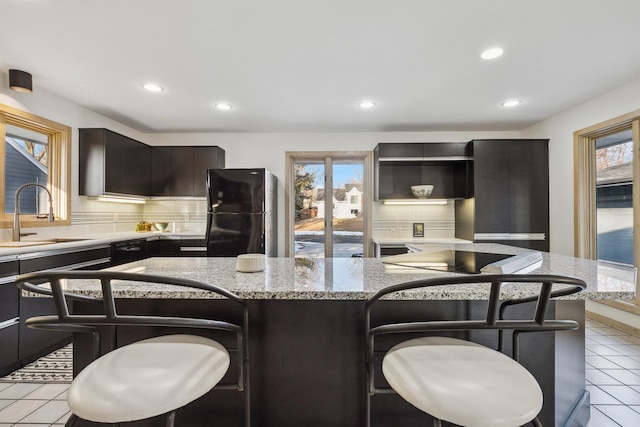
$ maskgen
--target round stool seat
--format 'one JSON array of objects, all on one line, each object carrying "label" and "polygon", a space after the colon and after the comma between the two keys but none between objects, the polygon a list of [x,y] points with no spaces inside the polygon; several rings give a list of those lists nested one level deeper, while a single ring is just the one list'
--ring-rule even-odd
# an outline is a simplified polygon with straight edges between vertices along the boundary
[{"label": "round stool seat", "polygon": [[82,370],[73,381],[68,391],[67,401],[72,412],[81,418],[91,421],[107,423],[123,422],[143,419],[167,413],[183,406],[203,395],[213,388],[222,378],[228,370],[230,359],[228,352],[222,345],[210,339],[193,335],[167,335],[144,340],[118,348],[97,359]]},{"label": "round stool seat", "polygon": [[542,408],[543,398],[541,389],[534,377],[520,364],[504,354],[476,343],[445,337],[423,337],[406,341],[395,346],[384,357],[382,367],[384,376],[392,388],[407,401],[419,409],[437,418],[463,426],[484,427],[519,427],[533,420]]}]

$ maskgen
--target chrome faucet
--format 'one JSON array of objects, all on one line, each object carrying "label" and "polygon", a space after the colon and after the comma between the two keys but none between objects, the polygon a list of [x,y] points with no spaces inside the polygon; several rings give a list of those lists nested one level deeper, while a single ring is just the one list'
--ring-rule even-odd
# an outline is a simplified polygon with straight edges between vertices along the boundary
[{"label": "chrome faucet", "polygon": [[[17,188],[15,195],[15,204],[13,222],[13,232],[12,241],[20,241],[20,237],[27,234],[21,234],[20,229],[20,221],[19,217],[20,213],[19,202],[19,196],[22,191],[26,188],[31,187],[39,187],[43,189],[47,192],[49,199],[49,207],[48,222],[54,222],[53,200],[50,191],[43,185],[36,183],[27,183]],[[35,234],[34,232],[29,234]]]}]

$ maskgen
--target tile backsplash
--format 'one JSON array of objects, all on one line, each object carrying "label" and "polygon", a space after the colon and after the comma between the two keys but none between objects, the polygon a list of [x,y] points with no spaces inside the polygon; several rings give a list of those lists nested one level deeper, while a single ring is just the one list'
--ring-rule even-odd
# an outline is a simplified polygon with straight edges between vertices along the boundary
[{"label": "tile backsplash", "polygon": [[[136,224],[142,220],[153,222],[169,222],[169,231],[193,234],[204,235],[206,226],[206,200],[150,200],[144,205],[118,204],[83,200],[72,213],[70,226],[57,226],[54,222],[51,227],[40,227],[34,228],[22,227],[22,231],[38,233],[30,239],[41,239],[69,236],[77,236],[92,234],[135,231]],[[11,240],[12,236],[12,230],[9,228],[0,230],[0,241]]]},{"label": "tile backsplash", "polygon": [[444,205],[385,205],[379,202],[374,203],[373,211],[372,232],[373,238],[413,239],[413,223],[424,223],[424,238],[455,238],[455,205],[453,200]]},{"label": "tile backsplash", "polygon": [[[24,231],[38,232],[38,237],[48,238],[72,235],[134,231],[137,223],[142,220],[153,222],[169,222],[169,231],[204,235],[206,226],[206,200],[193,199],[195,200],[150,200],[144,205],[118,205],[97,202],[89,203],[79,203],[80,210],[72,212],[71,227],[48,227],[29,229],[23,228]],[[413,239],[413,223],[424,223],[424,238],[453,238],[455,234],[455,205],[452,200],[445,205],[385,205],[375,201],[373,208],[372,233],[373,238]],[[11,240],[11,229],[1,229],[0,240]]]}]

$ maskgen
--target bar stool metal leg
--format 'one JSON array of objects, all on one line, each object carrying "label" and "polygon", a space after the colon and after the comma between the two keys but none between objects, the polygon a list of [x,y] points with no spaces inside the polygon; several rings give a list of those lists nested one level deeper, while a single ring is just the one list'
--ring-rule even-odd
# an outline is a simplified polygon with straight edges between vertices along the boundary
[{"label": "bar stool metal leg", "polygon": [[75,414],[71,414],[71,415],[65,424],[65,427],[69,427],[73,426],[78,418]]},{"label": "bar stool metal leg", "polygon": [[167,417],[166,423],[166,427],[174,427],[175,419],[175,411],[171,411]]},{"label": "bar stool metal leg", "polygon": [[433,420],[433,427],[442,427],[441,420],[434,417]]}]

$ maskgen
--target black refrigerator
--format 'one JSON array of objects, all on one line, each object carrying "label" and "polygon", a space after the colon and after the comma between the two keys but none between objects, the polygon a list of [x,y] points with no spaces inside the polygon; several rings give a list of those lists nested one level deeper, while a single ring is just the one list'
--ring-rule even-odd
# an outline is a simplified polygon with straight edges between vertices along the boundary
[{"label": "black refrigerator", "polygon": [[277,178],[265,169],[207,169],[207,204],[208,208],[206,235],[207,256],[230,257],[248,253],[262,253],[270,257],[277,257]]}]

